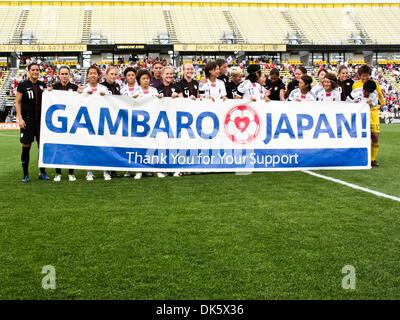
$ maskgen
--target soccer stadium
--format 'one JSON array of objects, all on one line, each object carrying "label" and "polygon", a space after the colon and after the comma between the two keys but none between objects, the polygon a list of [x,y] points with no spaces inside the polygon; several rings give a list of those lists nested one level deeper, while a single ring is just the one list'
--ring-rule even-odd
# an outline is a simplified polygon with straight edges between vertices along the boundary
[{"label": "soccer stadium", "polygon": [[[175,300],[400,299],[399,235],[400,183],[400,0],[331,0],[327,2],[290,0],[118,1],[71,1],[0,0],[0,219],[1,231],[0,299],[80,300],[84,299]],[[221,160],[211,168],[213,158],[199,152],[182,164],[172,148],[217,150]],[[149,154],[151,150],[171,147],[167,154],[178,163],[163,165],[160,153]],[[229,153],[230,149],[240,151],[240,161]],[[248,145],[254,152],[248,157],[242,157]],[[122,159],[128,149],[129,161]]]}]

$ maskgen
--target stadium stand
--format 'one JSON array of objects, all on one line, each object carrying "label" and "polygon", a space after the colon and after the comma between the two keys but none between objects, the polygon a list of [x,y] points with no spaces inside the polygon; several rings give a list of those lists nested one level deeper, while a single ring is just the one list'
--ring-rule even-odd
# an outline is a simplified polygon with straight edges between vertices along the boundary
[{"label": "stadium stand", "polygon": [[7,105],[6,105],[8,93],[9,83],[9,71],[2,71],[4,70],[0,71],[0,122],[3,122],[6,115],[6,109]]},{"label": "stadium stand", "polygon": [[50,43],[54,44],[63,43],[80,43],[82,38],[84,12],[82,7],[60,7],[32,6],[29,13],[23,33],[28,34],[32,33],[36,43]]},{"label": "stadium stand", "polygon": [[221,43],[224,32],[231,31],[230,27],[227,22],[221,10],[221,9],[209,7],[198,8],[184,7],[172,7],[170,10],[176,30],[178,41],[185,43]]},{"label": "stadium stand", "polygon": [[137,6],[122,7],[118,6],[113,7],[109,6],[92,6],[92,33],[99,34],[106,39],[108,43],[153,43],[154,39],[156,39],[158,34],[166,34],[168,33],[161,7]]},{"label": "stadium stand", "polygon": [[19,17],[18,16],[20,9],[19,7],[15,7],[1,6],[0,9],[0,43],[8,43],[10,40],[14,32],[16,25],[17,22],[16,17]]},{"label": "stadium stand", "polygon": [[3,86],[8,76],[9,72],[10,71],[0,71],[0,92],[3,93]]},{"label": "stadium stand", "polygon": [[172,43],[224,43],[224,34],[234,34],[238,43],[288,43],[290,35],[296,34],[302,44],[352,44],[358,36],[363,36],[365,43],[392,44],[400,42],[400,26],[396,23],[400,18],[400,7],[364,5],[355,7],[340,5],[329,7],[309,6],[299,7],[270,5],[266,4],[258,7],[244,3],[240,6],[230,5],[219,7],[198,3],[185,4],[181,3],[171,3],[167,6],[132,2],[132,4],[121,4],[110,5],[106,3],[87,5],[75,3],[60,5],[33,5],[29,7],[20,5],[0,6],[0,43],[21,43],[21,36],[33,34],[33,43],[42,44],[67,44],[90,43],[91,36],[101,35],[102,44],[125,43],[156,43],[160,35],[167,35]]},{"label": "stadium stand", "polygon": [[291,29],[289,25],[285,20],[280,12],[277,8],[252,8],[231,8],[230,11],[232,15],[236,20],[239,27],[246,42],[253,43],[284,43],[288,33]]},{"label": "stadium stand", "polygon": [[393,8],[383,8],[377,7],[372,10],[369,8],[359,8],[355,9],[356,14],[359,18],[365,29],[367,31],[374,43],[381,44],[396,44],[400,43],[400,26],[396,22],[400,20],[400,10],[393,10]]},{"label": "stadium stand", "polygon": [[330,9],[322,8],[291,8],[289,11],[292,17],[301,28],[311,42],[315,44],[347,44],[352,34],[357,34],[359,31],[349,16],[343,8],[328,8]]}]

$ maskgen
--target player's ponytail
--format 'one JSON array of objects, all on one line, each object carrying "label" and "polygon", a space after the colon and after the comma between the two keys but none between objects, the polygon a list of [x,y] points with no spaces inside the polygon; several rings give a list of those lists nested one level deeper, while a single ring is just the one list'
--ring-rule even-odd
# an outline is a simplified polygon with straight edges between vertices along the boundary
[{"label": "player's ponytail", "polygon": [[256,73],[252,73],[248,75],[248,80],[252,83],[253,83],[257,82],[258,78],[258,74]]}]

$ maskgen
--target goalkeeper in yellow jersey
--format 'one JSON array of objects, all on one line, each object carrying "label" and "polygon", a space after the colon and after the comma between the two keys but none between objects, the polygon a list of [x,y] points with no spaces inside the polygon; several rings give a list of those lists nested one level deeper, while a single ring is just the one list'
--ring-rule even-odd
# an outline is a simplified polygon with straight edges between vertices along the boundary
[{"label": "goalkeeper in yellow jersey", "polygon": [[[371,137],[371,166],[379,166],[377,161],[377,157],[379,149],[379,140],[380,126],[379,117],[380,107],[385,106],[385,100],[379,83],[375,81],[376,85],[376,92],[378,96],[378,104],[371,107],[370,117]],[[358,68],[358,73],[360,80],[353,83],[352,90],[363,88],[365,82],[371,79],[372,68],[367,65],[363,65]]]}]

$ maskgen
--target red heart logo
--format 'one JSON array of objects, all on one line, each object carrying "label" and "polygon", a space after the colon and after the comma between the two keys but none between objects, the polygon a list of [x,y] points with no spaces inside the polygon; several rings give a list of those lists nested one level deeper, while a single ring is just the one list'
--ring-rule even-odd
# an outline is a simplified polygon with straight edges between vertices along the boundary
[{"label": "red heart logo", "polygon": [[245,131],[248,126],[250,122],[250,119],[247,117],[240,118],[242,117],[236,117],[234,121],[235,124],[239,131],[240,130],[241,132]]}]

